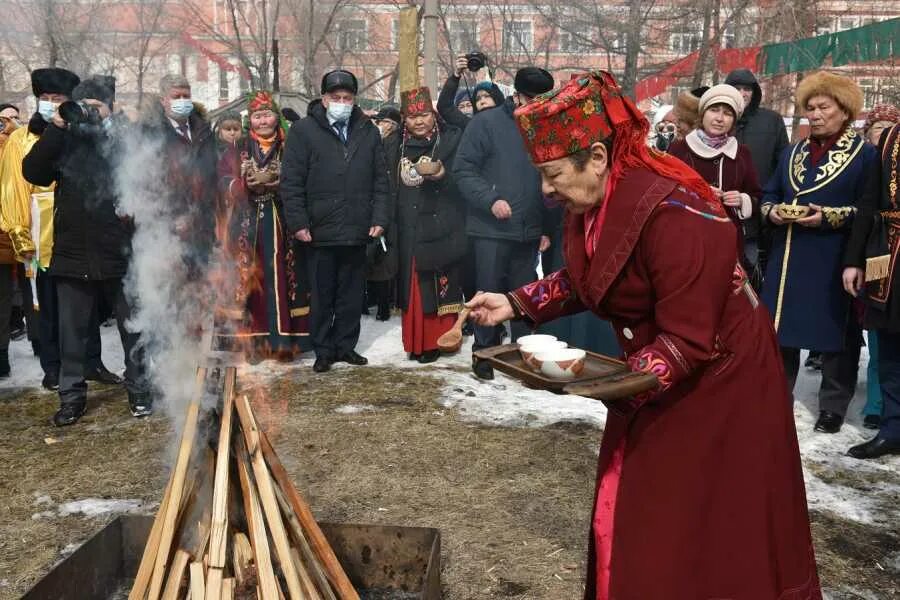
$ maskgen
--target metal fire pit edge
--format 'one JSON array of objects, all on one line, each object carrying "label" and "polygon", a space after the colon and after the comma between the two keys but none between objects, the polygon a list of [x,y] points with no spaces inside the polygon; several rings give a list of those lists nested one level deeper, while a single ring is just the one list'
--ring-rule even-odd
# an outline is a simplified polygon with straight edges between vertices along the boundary
[{"label": "metal fire pit edge", "polygon": [[[440,531],[432,528],[320,523],[321,528],[353,584],[361,591],[392,589],[417,594],[416,600],[441,600],[440,569]],[[110,522],[71,554],[59,562],[23,596],[22,600],[107,600],[122,584],[136,573],[153,520],[150,516],[122,515]]]}]

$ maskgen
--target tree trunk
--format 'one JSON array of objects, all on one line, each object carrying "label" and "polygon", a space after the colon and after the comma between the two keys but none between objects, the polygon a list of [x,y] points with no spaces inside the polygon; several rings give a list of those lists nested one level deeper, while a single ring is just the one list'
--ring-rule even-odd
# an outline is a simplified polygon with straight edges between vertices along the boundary
[{"label": "tree trunk", "polygon": [[638,78],[638,64],[641,42],[641,36],[642,14],[643,3],[639,0],[632,0],[629,4],[628,25],[626,36],[626,48],[624,72],[622,79],[622,87],[626,95],[633,96],[635,84]]}]

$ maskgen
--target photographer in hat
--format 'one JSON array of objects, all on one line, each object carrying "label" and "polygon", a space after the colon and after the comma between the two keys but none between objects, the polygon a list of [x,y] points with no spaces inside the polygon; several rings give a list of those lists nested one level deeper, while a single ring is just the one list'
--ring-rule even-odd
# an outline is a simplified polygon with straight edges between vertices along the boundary
[{"label": "photographer in hat", "polygon": [[142,351],[138,347],[139,334],[125,329],[131,310],[123,292],[122,283],[128,268],[132,228],[116,214],[117,197],[115,177],[115,159],[121,152],[112,113],[115,91],[112,78],[95,76],[80,83],[72,92],[73,101],[60,105],[51,119],[51,124],[23,160],[22,168],[25,179],[36,186],[56,185],[53,255],[49,270],[58,290],[59,338],[61,359],[59,393],[61,406],[52,420],[56,426],[72,425],[80,419],[86,408],[87,386],[84,376],[91,316],[97,312],[102,301],[114,307],[125,358],[125,380],[132,415],[142,417],[152,413],[151,400],[144,374]]},{"label": "photographer in hat", "polygon": [[[504,94],[497,85],[488,80],[481,81],[471,89],[465,79],[467,71],[477,78],[478,72],[485,68],[487,58],[481,52],[475,52],[458,56],[455,65],[455,72],[450,75],[442,88],[437,101],[437,111],[445,122],[461,129],[465,129],[476,113],[503,105],[505,100]],[[464,88],[460,89],[461,82],[466,82]]]},{"label": "photographer in hat", "polygon": [[[545,70],[535,67],[526,67],[518,71],[515,77],[515,94],[500,107],[477,115],[466,129],[459,146],[453,168],[454,179],[467,205],[466,233],[470,237],[474,259],[476,288],[483,291],[506,292],[533,281],[536,277],[535,265],[539,253],[550,247],[550,236],[559,225],[560,215],[548,209],[543,202],[539,173],[531,163],[513,117],[514,110],[531,102],[535,97],[552,89],[554,85],[553,77]],[[477,326],[475,330],[474,351],[501,343],[504,328]],[[473,361],[475,375],[483,379],[493,379],[493,369],[487,362]],[[527,332],[527,327],[515,322],[511,327],[513,341]]]},{"label": "photographer in hat", "polygon": [[327,372],[336,361],[364,366],[369,361],[355,351],[359,336],[366,275],[366,246],[369,239],[382,236],[387,225],[389,184],[384,151],[379,130],[355,103],[358,86],[357,79],[351,72],[342,69],[328,72],[322,79],[322,97],[310,104],[306,117],[293,125],[288,135],[283,158],[280,193],[288,230],[300,241],[311,245],[309,264],[311,289],[310,331],[316,356],[314,371]]}]

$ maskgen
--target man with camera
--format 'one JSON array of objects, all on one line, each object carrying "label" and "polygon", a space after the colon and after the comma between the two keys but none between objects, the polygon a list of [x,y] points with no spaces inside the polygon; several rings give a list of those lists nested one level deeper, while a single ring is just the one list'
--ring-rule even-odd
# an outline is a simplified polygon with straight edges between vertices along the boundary
[{"label": "man with camera", "polygon": [[379,130],[355,103],[358,86],[356,77],[349,71],[339,69],[325,74],[321,85],[322,99],[311,102],[307,117],[291,126],[283,157],[280,192],[288,231],[298,240],[311,245],[309,268],[311,287],[310,328],[316,359],[313,370],[319,374],[328,371],[334,362],[346,362],[353,365],[365,365],[369,361],[355,351],[360,332],[360,323],[366,279],[366,246],[369,239],[382,237],[388,221],[389,181],[385,155]]},{"label": "man with camera", "polygon": [[[461,129],[465,129],[474,115],[481,111],[504,105],[505,98],[501,90],[493,83],[489,81],[483,81],[477,84],[473,89],[469,89],[467,82],[464,90],[459,90],[460,84],[467,71],[475,74],[486,67],[487,59],[482,52],[473,52],[458,57],[455,65],[456,71],[448,77],[440,93],[437,104],[438,113],[448,123]],[[468,112],[461,107],[468,102]]]},{"label": "man with camera", "polygon": [[[467,233],[471,239],[475,260],[475,284],[479,291],[504,293],[535,280],[537,255],[549,248],[551,235],[557,225],[558,215],[547,208],[543,201],[540,175],[532,164],[514,119],[514,110],[553,88],[555,82],[549,72],[536,67],[526,67],[518,71],[515,78],[516,94],[507,100],[502,107],[477,115],[465,131],[458,150],[453,171],[458,186],[467,203]],[[503,327],[476,326],[473,351],[501,344]],[[493,379],[493,370],[488,362],[473,361],[473,370],[480,379]],[[527,326],[520,322],[512,322],[512,341],[527,333]]]},{"label": "man with camera", "polygon": [[73,101],[60,104],[50,119],[50,125],[23,160],[22,169],[25,179],[36,186],[56,185],[53,256],[48,270],[57,285],[61,363],[59,392],[61,405],[53,419],[55,425],[64,426],[76,423],[85,412],[87,389],[84,374],[91,315],[97,312],[101,300],[114,307],[125,358],[125,380],[132,414],[138,418],[152,413],[151,399],[144,374],[142,350],[138,346],[139,334],[128,331],[125,325],[131,312],[122,288],[130,256],[131,225],[116,214],[115,157],[122,155],[117,135],[123,130],[111,116],[115,92],[113,78],[97,76],[81,82],[72,92]]},{"label": "man with camera", "polygon": [[[35,282],[38,309],[29,322],[30,329],[36,320],[35,332],[28,331],[44,373],[42,385],[45,389],[56,391],[59,387],[60,367],[58,302],[55,280],[47,270],[51,262],[54,236],[54,186],[34,185],[25,179],[22,172],[23,159],[46,131],[59,105],[68,100],[80,80],[76,74],[61,68],[42,68],[31,72],[32,90],[37,100],[37,110],[26,126],[18,129],[11,134],[0,159],[0,228],[11,240],[16,260],[24,263]],[[101,360],[101,344],[98,313],[89,316],[89,336],[87,342],[87,364],[85,370],[85,379],[108,384],[120,384],[121,379],[106,369]]]}]

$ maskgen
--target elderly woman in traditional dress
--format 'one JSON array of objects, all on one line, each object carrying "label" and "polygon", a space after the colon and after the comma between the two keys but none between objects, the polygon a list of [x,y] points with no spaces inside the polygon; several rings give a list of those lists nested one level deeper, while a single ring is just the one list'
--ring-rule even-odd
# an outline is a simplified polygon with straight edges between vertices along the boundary
[{"label": "elderly woman in traditional dress", "polygon": [[[399,243],[399,304],[402,310],[402,334],[404,349],[411,359],[423,363],[433,362],[440,357],[436,339],[452,328],[463,305],[461,262],[467,251],[464,204],[450,174],[461,134],[458,128],[444,124],[434,111],[428,87],[402,92],[401,109],[403,123],[400,131],[386,141],[386,154],[396,182],[396,224]],[[438,170],[426,172],[425,165],[439,165]]]},{"label": "elderly woman in traditional dress", "polygon": [[[802,80],[795,94],[798,107],[809,120],[810,136],[785,150],[773,175],[765,187],[761,207],[763,218],[774,230],[762,297],[773,317],[790,389],[794,386],[799,368],[800,348],[822,352],[822,380],[819,392],[819,416],[814,430],[825,433],[839,432],[856,387],[861,331],[850,309],[850,299],[841,286],[843,254],[868,169],[876,159],[876,152],[851,126],[862,106],[863,94],[858,85],[847,77],[818,71]],[[787,211],[809,210],[803,218],[786,218]]]},{"label": "elderly woman in traditional dress", "polygon": [[586,309],[611,321],[632,369],[655,374],[660,385],[653,393],[610,403],[600,454],[590,549],[586,598],[781,600],[820,599],[821,594],[814,560],[796,432],[771,323],[740,266],[736,248],[736,228],[706,182],[676,159],[646,148],[647,123],[607,72],[594,72],[570,81],[565,87],[516,112],[521,133],[542,176],[544,193],[565,205],[565,269],[508,294],[478,294],[468,304],[477,323],[490,326],[515,317],[535,324]]},{"label": "elderly woman in traditional dress", "polygon": [[235,301],[242,323],[233,331],[225,333],[226,337],[249,340],[248,350],[252,361],[268,358],[291,360],[298,354],[310,349],[307,321],[309,310],[309,294],[305,276],[306,269],[291,236],[285,233],[281,202],[278,193],[285,133],[278,106],[269,92],[259,91],[250,94],[248,103],[249,133],[239,143],[228,150],[220,162],[221,187],[226,195],[231,214],[227,220],[229,231],[224,241],[236,258],[239,280],[235,288]]}]

